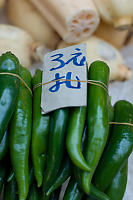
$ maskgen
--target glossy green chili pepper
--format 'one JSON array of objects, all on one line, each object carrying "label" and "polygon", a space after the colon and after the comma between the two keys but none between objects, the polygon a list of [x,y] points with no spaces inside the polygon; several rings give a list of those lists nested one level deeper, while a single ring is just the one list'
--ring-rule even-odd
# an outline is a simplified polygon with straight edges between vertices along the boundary
[{"label": "glossy green chili pepper", "polygon": [[69,183],[65,192],[65,194],[63,198],[63,200],[81,200],[83,196],[83,192],[79,189],[78,184],[73,177],[71,177]]},{"label": "glossy green chili pepper", "polygon": [[11,182],[15,176],[14,171],[12,169],[7,179],[7,182]]},{"label": "glossy green chili pepper", "polygon": [[[93,199],[96,199],[96,196],[98,200],[108,200],[110,199],[107,195],[100,191],[95,187],[91,184],[90,185],[90,192],[89,196],[90,195],[89,197]],[[73,172],[75,179],[77,182],[80,188],[82,189],[82,172],[79,168],[74,165],[72,165]],[[88,130],[87,132],[87,127],[85,127],[82,139],[82,150],[84,155],[85,146],[86,147],[87,138],[87,134]],[[83,198],[84,200],[84,197]]]},{"label": "glossy green chili pepper", "polygon": [[[40,187],[42,183],[43,177],[44,167],[46,159],[46,153],[48,140],[49,126],[49,115],[42,115],[41,112],[41,93],[42,89],[43,88],[39,87],[34,90],[33,105],[33,119],[32,138],[32,151],[31,149],[32,158],[34,169],[34,173],[37,183],[38,187]],[[33,87],[39,83],[43,82],[42,81],[42,71],[37,69],[35,75],[32,80]]]},{"label": "glossy green chili pepper", "polygon": [[10,182],[6,182],[5,186],[4,184],[4,189],[3,200],[18,200],[18,195],[17,184],[14,176],[13,178]]},{"label": "glossy green chili pepper", "polygon": [[99,190],[93,185],[91,183],[90,188],[90,196],[99,200],[110,200],[110,197],[108,196],[104,193]]},{"label": "glossy green chili pepper", "polygon": [[65,145],[65,137],[66,127],[68,119],[68,108],[62,108],[64,109],[59,109],[53,112],[50,117],[51,117],[50,122],[50,129],[49,138],[48,151],[46,165],[46,171],[44,171],[44,179],[43,190],[46,192],[50,187],[53,183],[55,179],[60,168],[63,156],[64,149]]},{"label": "glossy green chili pepper", "polygon": [[[77,167],[78,166],[72,165],[72,171],[76,181],[79,185],[79,186],[82,190],[82,179],[81,174],[82,176],[82,170]],[[81,149],[83,153],[84,156],[85,151],[84,153],[85,148],[83,147],[86,147],[87,137],[87,126],[85,126],[83,133],[82,140]]]},{"label": "glossy green chili pepper", "polygon": [[[108,136],[109,126],[108,102],[108,98],[107,91],[105,91],[102,87],[89,84],[88,89],[88,139],[85,156],[88,164],[91,169],[90,173],[86,172],[82,172],[82,187],[85,193],[89,194],[90,192],[90,185],[92,178],[93,175],[102,154],[107,141]],[[103,82],[108,88],[109,72],[109,68],[104,62],[100,61],[95,61],[90,65],[89,72],[89,79],[91,80]]]},{"label": "glossy green chili pepper", "polygon": [[8,147],[8,134],[7,130],[6,130],[2,139],[0,143],[0,160],[2,160],[2,159],[5,155],[7,153]]},{"label": "glossy green chili pepper", "polygon": [[[0,141],[1,141],[6,130],[9,122],[13,113],[14,112],[17,100],[17,98],[19,91],[19,79],[16,77],[9,75],[0,74]],[[7,72],[5,73],[10,73],[19,74],[20,65],[18,60],[12,53],[8,52],[0,56],[0,73]]]},{"label": "glossy green chili pepper", "polygon": [[[133,149],[133,127],[129,125],[119,124],[121,125],[115,125],[114,123],[113,127],[112,132],[109,143],[105,151],[104,152],[102,157],[96,170],[93,181],[96,187],[100,189],[101,191],[105,191],[109,186],[111,182],[116,175],[123,163],[127,160]],[[127,101],[121,100],[116,103],[114,107],[114,122],[126,123],[130,123],[133,124],[133,105]]]},{"label": "glossy green chili pepper", "polygon": [[50,200],[58,200],[60,198],[57,196],[55,196],[54,191],[53,193],[50,197]]},{"label": "glossy green chili pepper", "polygon": [[61,168],[58,173],[55,181],[49,189],[46,194],[46,195],[50,195],[53,191],[59,187],[70,177],[71,173],[70,161],[69,158],[65,158],[65,159],[61,167]]},{"label": "glossy green chili pepper", "polygon": [[33,184],[34,180],[34,171],[33,166],[28,167],[30,168],[29,173],[29,187]]},{"label": "glossy green chili pepper", "polygon": [[[29,175],[29,187],[33,184],[34,178],[34,173],[33,168],[34,167],[30,166]],[[11,170],[9,175],[7,179],[7,182],[11,182],[15,177],[15,174],[13,170]]]},{"label": "glossy green chili pepper", "polygon": [[106,191],[106,193],[110,198],[112,200],[122,200],[125,192],[127,181],[128,164],[127,160],[122,167],[118,172],[114,178],[110,185]]},{"label": "glossy green chili pepper", "polygon": [[[29,186],[29,173],[28,166],[29,152],[31,135],[32,117],[32,97],[30,92],[25,85],[21,82],[20,85],[20,89],[16,108],[11,121],[9,129],[10,143],[10,149],[11,161],[15,175],[18,187],[19,195],[19,200],[25,200],[28,194]],[[20,74],[21,78],[25,81],[29,88],[31,88],[31,76],[29,71],[25,68],[21,67]]]},{"label": "glossy green chili pepper", "polygon": [[[111,97],[109,97],[109,122],[113,122],[114,116],[114,108],[111,103]],[[108,140],[109,138],[111,133],[112,125],[113,124],[109,124],[109,131]]]},{"label": "glossy green chili pepper", "polygon": [[55,190],[50,197],[50,200],[59,200],[60,190],[60,188],[59,188]]},{"label": "glossy green chili pepper", "polygon": [[[110,198],[104,193],[99,190],[92,184],[90,184],[90,195],[89,193],[90,197],[95,198],[97,198],[99,200],[110,200]],[[74,176],[80,188],[82,189],[82,176],[81,178],[82,173],[80,169],[75,166],[73,166],[73,170]]]},{"label": "glossy green chili pepper", "polygon": [[[28,167],[30,168],[29,171],[29,188],[31,186],[34,180],[34,171],[32,166]],[[12,181],[15,176],[14,172],[12,169],[7,179],[7,183],[8,182]]]},{"label": "glossy green chili pepper", "polygon": [[5,180],[6,172],[6,166],[4,161],[2,160],[0,163],[0,194],[1,194],[3,186]]},{"label": "glossy green chili pepper", "polygon": [[66,139],[66,143],[67,151],[72,161],[75,165],[81,169],[86,171],[90,171],[90,169],[82,153],[81,148],[82,136],[84,128],[86,117],[86,112],[87,108],[84,106],[82,107],[78,107],[72,108],[70,109],[70,113],[68,125],[67,135]]},{"label": "glossy green chili pepper", "polygon": [[89,196],[86,195],[84,198],[86,200],[98,200],[96,198]]},{"label": "glossy green chili pepper", "polygon": [[114,118],[114,108],[111,103],[111,97],[109,95],[109,122],[112,122]]},{"label": "glossy green chili pepper", "polygon": [[40,192],[36,185],[35,181],[31,186],[29,190],[29,194],[28,195],[27,200],[40,200]]}]

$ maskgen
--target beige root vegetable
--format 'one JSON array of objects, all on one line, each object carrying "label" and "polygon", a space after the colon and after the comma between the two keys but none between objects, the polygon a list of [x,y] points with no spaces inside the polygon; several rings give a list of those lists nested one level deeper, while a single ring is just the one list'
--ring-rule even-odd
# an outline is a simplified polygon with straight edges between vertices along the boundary
[{"label": "beige root vegetable", "polygon": [[59,40],[59,37],[55,31],[51,26],[44,18],[39,12],[32,4],[29,0],[8,0],[6,7],[7,14],[10,21],[13,25],[18,26],[24,29],[30,33],[34,38],[37,41],[43,43],[48,47],[51,48],[55,48],[56,45]]},{"label": "beige root vegetable", "polygon": [[59,34],[62,38],[62,39],[68,43],[72,43],[79,42],[89,37],[96,29],[99,23],[99,17],[96,9],[94,5],[92,0],[30,0],[38,9],[41,13],[48,21],[54,28]]},{"label": "beige root vegetable", "polygon": [[44,56],[45,54],[51,51],[51,49],[50,49],[45,46],[43,45],[45,44],[35,43],[32,45],[32,57],[35,61],[39,62],[37,61],[41,62],[39,61],[43,62]]},{"label": "beige root vegetable", "polygon": [[9,25],[1,24],[0,25],[0,55],[5,52],[8,51],[10,51],[16,55],[19,59],[21,64],[26,67],[29,68],[31,65],[31,57],[32,51],[31,51],[34,41],[30,34],[23,30],[17,27]]},{"label": "beige root vegetable", "polygon": [[125,45],[128,45],[133,44],[133,26],[131,27],[130,28],[128,32],[127,36],[125,40]]},{"label": "beige root vegetable", "polygon": [[128,30],[120,31],[115,29],[112,25],[106,24],[102,22],[101,22],[95,33],[95,35],[108,42],[117,48],[120,49],[124,46],[124,43],[128,34]]},{"label": "beige root vegetable", "polygon": [[[105,62],[109,65],[110,69],[110,81],[117,80],[126,80],[130,78],[132,74],[130,70],[123,64],[123,60],[121,55],[117,49],[116,49],[111,45],[97,37],[93,36],[88,39],[89,40],[82,42],[87,44],[87,57],[88,67],[93,61],[97,60],[101,60]],[[70,46],[63,41],[58,45],[58,48],[63,48],[68,46]]]},{"label": "beige root vegetable", "polygon": [[109,24],[113,24],[115,28],[122,29],[122,30],[127,28],[132,24],[133,20],[133,1],[131,0],[94,0],[94,1],[101,16],[104,21]]},{"label": "beige root vegetable", "polygon": [[6,1],[7,0],[0,0],[0,8],[2,8],[2,7]]}]

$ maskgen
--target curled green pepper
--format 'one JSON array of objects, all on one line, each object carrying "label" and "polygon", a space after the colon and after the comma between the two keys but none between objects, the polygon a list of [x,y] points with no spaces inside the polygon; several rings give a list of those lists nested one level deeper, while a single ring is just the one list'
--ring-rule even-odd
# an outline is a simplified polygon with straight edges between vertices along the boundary
[{"label": "curled green pepper", "polygon": [[[91,183],[90,186],[90,193],[88,198],[92,199],[105,200],[110,200],[110,198],[105,194],[99,190]],[[82,185],[82,169],[81,171],[78,167],[77,168],[74,164],[72,168],[73,169],[73,173],[76,181],[77,182],[79,187],[83,190]],[[85,127],[82,139],[82,150],[84,154],[84,150],[86,145],[87,131],[87,127]],[[84,197],[83,198],[84,200]]]},{"label": "curled green pepper", "polygon": [[70,115],[68,125],[67,135],[66,139],[66,143],[67,151],[72,161],[76,166],[85,171],[90,171],[90,169],[82,153],[81,147],[82,137],[83,132],[86,118],[86,111],[87,109],[84,105],[83,107],[79,107],[73,108],[70,109]]}]

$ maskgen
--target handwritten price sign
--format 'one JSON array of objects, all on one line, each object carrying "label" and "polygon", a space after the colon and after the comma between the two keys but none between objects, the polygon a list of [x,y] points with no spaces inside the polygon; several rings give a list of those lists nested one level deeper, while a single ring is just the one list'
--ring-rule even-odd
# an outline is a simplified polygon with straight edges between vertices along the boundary
[{"label": "handwritten price sign", "polygon": [[[42,97],[41,106],[45,113],[64,107],[81,106],[86,106],[87,84],[85,83],[80,82],[80,80],[87,80],[86,76],[86,45],[84,44],[79,44],[81,45],[76,45],[54,51],[46,54],[44,58],[44,66],[43,74],[42,83],[45,83],[50,82],[50,83],[43,86],[42,89]],[[77,80],[75,81],[70,81],[72,80]]]}]

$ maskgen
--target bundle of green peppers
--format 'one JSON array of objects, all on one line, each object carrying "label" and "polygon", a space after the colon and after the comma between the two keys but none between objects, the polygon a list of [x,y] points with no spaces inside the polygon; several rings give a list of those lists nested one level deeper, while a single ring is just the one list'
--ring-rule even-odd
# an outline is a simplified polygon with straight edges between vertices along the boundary
[{"label": "bundle of green peppers", "polygon": [[37,69],[33,78],[27,69],[21,66],[18,59],[12,53],[8,52],[0,56],[0,190],[3,200],[56,200],[60,199],[67,200],[122,200],[126,188],[128,167],[128,158],[132,151],[133,147],[133,105],[125,100],[118,101],[114,106],[111,105],[110,98],[108,94],[109,68],[104,62],[100,61],[93,62],[89,68],[88,79],[93,80],[93,84],[88,84],[87,93],[87,106],[66,108],[61,108],[44,115],[41,111],[41,96],[42,86],[36,88],[37,84],[42,82],[42,71]]}]

